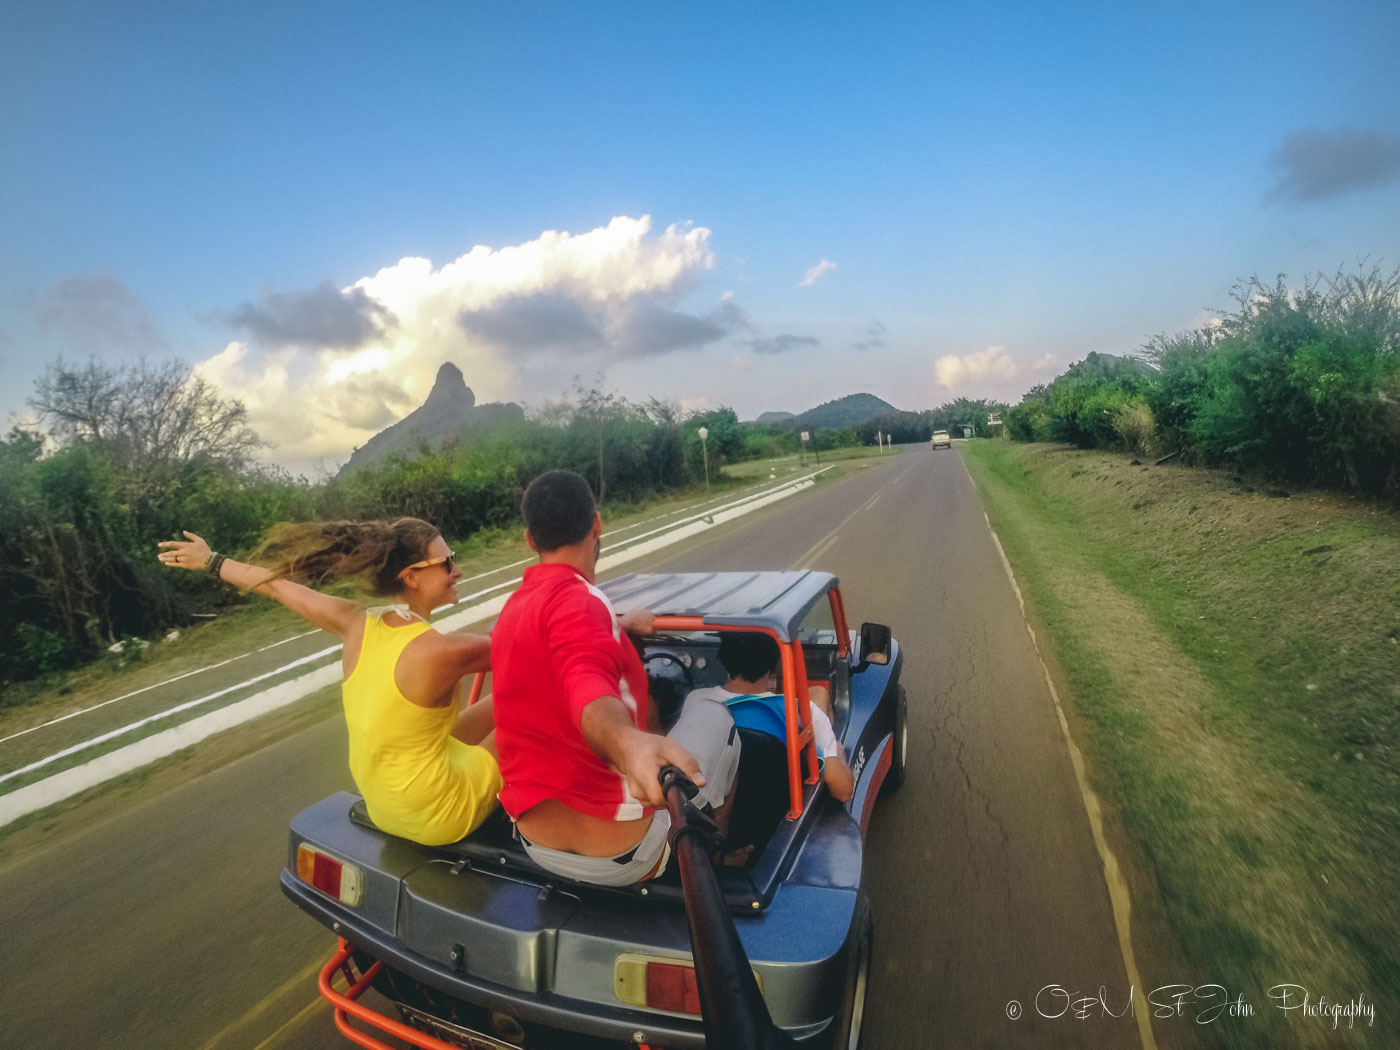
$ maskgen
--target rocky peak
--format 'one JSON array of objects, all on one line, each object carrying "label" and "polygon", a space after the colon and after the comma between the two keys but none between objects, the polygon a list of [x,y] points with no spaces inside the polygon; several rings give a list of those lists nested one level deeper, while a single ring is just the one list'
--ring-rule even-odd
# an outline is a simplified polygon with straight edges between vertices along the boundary
[{"label": "rocky peak", "polygon": [[341,475],[396,451],[412,456],[423,444],[440,449],[445,443],[470,441],[476,432],[499,423],[524,419],[523,409],[513,403],[490,403],[477,405],[472,391],[465,383],[462,370],[448,361],[439,368],[434,385],[424,403],[407,416],[375,435],[363,446],[353,452],[349,460],[341,469]]},{"label": "rocky peak", "polygon": [[471,409],[475,404],[474,392],[465,384],[464,375],[459,368],[450,362],[445,362],[439,368],[434,385],[422,407],[432,407],[443,406],[458,409],[462,408]]}]

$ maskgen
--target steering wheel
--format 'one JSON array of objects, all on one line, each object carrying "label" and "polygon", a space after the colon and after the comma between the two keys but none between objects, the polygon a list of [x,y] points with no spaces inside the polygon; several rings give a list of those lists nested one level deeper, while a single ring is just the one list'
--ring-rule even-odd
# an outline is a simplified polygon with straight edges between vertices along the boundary
[{"label": "steering wheel", "polygon": [[669,730],[678,718],[685,699],[692,689],[691,671],[681,659],[669,652],[657,651],[646,655],[644,661],[650,695],[656,707],[657,715],[664,729]]},{"label": "steering wheel", "polygon": [[[656,651],[646,655],[643,662],[648,677],[663,678],[679,682],[688,693],[691,688],[693,681],[690,667],[675,655],[664,651]],[[660,665],[654,669],[651,665],[654,661]]]}]

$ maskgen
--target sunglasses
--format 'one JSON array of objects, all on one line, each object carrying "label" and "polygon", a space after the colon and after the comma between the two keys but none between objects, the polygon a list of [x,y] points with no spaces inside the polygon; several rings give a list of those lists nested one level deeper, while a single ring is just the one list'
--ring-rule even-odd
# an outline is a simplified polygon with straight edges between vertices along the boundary
[{"label": "sunglasses", "polygon": [[448,555],[424,560],[410,565],[401,570],[400,575],[407,571],[430,567],[442,564],[446,572],[450,573],[453,569],[456,557],[455,552],[449,551]]}]

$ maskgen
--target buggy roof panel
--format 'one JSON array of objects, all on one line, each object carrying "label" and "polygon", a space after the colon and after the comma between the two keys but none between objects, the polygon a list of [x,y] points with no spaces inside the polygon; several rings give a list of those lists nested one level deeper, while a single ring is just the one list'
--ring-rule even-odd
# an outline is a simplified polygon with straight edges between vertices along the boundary
[{"label": "buggy roof panel", "polygon": [[658,615],[699,616],[710,625],[762,627],[774,631],[782,641],[791,641],[807,612],[839,581],[830,573],[806,570],[656,574],[630,574],[599,585],[617,610],[648,609]]}]

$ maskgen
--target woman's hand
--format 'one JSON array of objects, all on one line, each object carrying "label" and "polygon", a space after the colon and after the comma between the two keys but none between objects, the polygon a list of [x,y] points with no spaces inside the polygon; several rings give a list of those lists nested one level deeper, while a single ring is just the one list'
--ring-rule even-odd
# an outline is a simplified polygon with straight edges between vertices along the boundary
[{"label": "woman's hand", "polygon": [[[343,638],[364,620],[364,609],[356,602],[320,593],[294,581],[278,577],[269,569],[224,558],[218,566],[218,579],[241,589],[262,594],[281,603],[316,627]],[[163,549],[157,556],[163,564],[193,571],[204,571],[213,553],[207,542],[192,532],[184,531],[187,541],[160,541],[157,546]],[[484,647],[489,652],[489,642]]]},{"label": "woman's hand", "polygon": [[157,547],[164,548],[157,557],[165,565],[196,571],[203,571],[213,551],[206,541],[192,532],[182,531],[189,541],[172,540],[159,542]]}]

